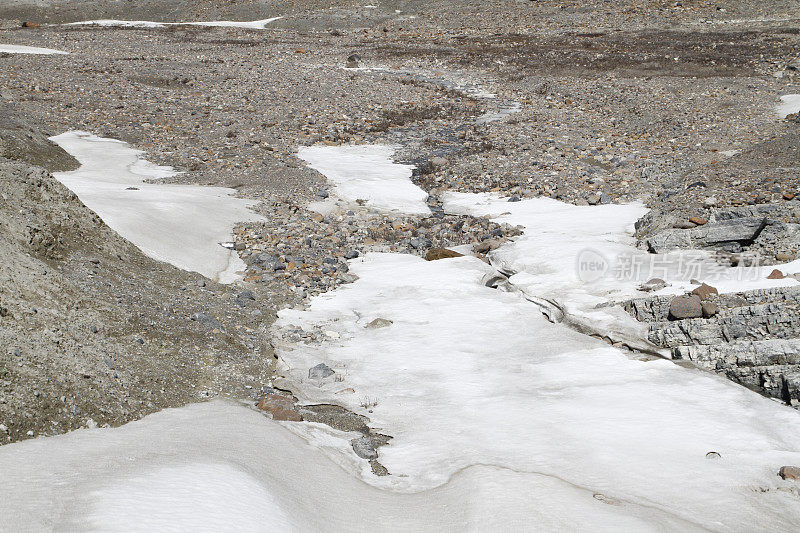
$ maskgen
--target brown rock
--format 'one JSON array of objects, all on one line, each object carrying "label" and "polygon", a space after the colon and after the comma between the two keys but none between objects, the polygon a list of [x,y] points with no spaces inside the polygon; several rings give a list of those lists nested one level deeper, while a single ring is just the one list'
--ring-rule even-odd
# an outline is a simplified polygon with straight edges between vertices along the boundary
[{"label": "brown rock", "polygon": [[462,254],[448,249],[440,248],[432,248],[428,250],[426,256],[426,260],[430,261],[464,256]]},{"label": "brown rock", "polygon": [[295,405],[295,401],[291,398],[277,394],[268,394],[256,404],[258,409],[271,413],[274,420],[281,421],[303,421],[302,416],[297,409]]},{"label": "brown rock", "polygon": [[690,216],[689,221],[699,226],[704,225],[707,223],[707,219],[700,217],[691,217]]},{"label": "brown rock", "polygon": [[788,200],[792,200],[796,197],[795,193],[788,192],[783,194],[783,199]]},{"label": "brown rock", "polygon": [[790,253],[783,252],[779,252],[775,254],[775,256],[776,260],[781,261],[790,261],[793,259],[793,255]]},{"label": "brown rock", "polygon": [[702,317],[702,309],[700,297],[695,295],[676,296],[670,304],[669,311],[669,318],[675,319],[698,318]]},{"label": "brown rock", "polygon": [[776,269],[774,269],[767,277],[767,279],[781,279],[785,278],[785,276],[780,270]]},{"label": "brown rock", "polygon": [[704,318],[710,318],[716,315],[718,311],[718,307],[715,303],[711,302],[702,302],[701,306],[702,310],[702,314]]},{"label": "brown rock", "polygon": [[718,289],[704,283],[691,291],[692,294],[698,296],[702,300],[707,300],[713,295],[718,295]]},{"label": "brown rock", "polygon": [[780,469],[778,474],[781,478],[791,480],[800,480],[800,467],[792,466],[782,466]]}]

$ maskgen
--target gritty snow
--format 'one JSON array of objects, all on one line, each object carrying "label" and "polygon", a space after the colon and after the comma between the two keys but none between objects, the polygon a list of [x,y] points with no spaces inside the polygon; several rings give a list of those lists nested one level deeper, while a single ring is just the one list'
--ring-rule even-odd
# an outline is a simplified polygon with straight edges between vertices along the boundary
[{"label": "gritty snow", "polygon": [[142,153],[117,140],[102,138],[83,132],[68,132],[51,139],[81,162],[81,166],[78,170],[53,174],[58,180],[78,195],[82,202],[99,215],[109,226],[138,247],[148,256],[203,275],[224,283],[230,283],[240,278],[238,272],[244,270],[245,264],[234,251],[224,248],[219,244],[231,240],[233,226],[239,222],[261,219],[247,208],[256,202],[232,197],[235,191],[227,188],[151,183],[144,181],[172,176],[176,172],[169,167],[157,166],[141,158]]},{"label": "gritty snow", "polygon": [[330,532],[375,531],[465,531],[536,530],[617,531],[693,530],[692,525],[659,509],[616,500],[550,476],[477,464],[458,473],[442,487],[415,494],[400,494],[371,487],[336,465],[316,446],[325,444],[322,432],[311,445],[259,413],[239,405],[218,401],[167,410],[115,429],[79,430],[62,436],[30,440],[0,447],[0,468],[5,482],[0,485],[0,529],[11,531],[253,531]]},{"label": "gritty snow", "polygon": [[60,54],[65,56],[69,52],[54,49],[34,47],[20,45],[4,44],[0,44],[0,52],[23,54],[46,55]]},{"label": "gritty snow", "polygon": [[800,113],[800,94],[789,94],[780,97],[781,102],[778,107],[778,113],[781,118],[786,118],[789,114]]},{"label": "gritty snow", "polygon": [[264,29],[269,23],[282,18],[281,16],[266,19],[251,21],[212,21],[190,22],[159,22],[151,21],[106,19],[75,22],[66,24],[67,25],[83,25],[113,27],[161,28],[169,26],[188,25],[214,27],[228,27],[248,29]]},{"label": "gritty snow", "polygon": [[413,166],[393,163],[391,159],[396,149],[392,146],[378,145],[354,145],[350,146],[319,146],[301,147],[297,155],[306,162],[308,166],[322,173],[334,186],[334,191],[337,196],[346,202],[352,203],[362,201],[367,206],[379,211],[390,211],[412,214],[429,215],[430,211],[426,202],[428,194],[410,181]]}]

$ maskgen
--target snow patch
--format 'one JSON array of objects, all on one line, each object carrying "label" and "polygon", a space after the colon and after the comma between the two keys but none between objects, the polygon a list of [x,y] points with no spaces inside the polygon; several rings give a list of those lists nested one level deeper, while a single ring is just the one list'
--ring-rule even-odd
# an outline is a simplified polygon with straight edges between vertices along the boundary
[{"label": "snow patch", "polygon": [[69,52],[54,49],[34,47],[20,45],[0,44],[0,52],[23,54],[48,55],[58,54],[65,55],[69,54]]},{"label": "snow patch", "polygon": [[258,413],[243,406],[217,401],[163,411],[118,428],[75,431],[58,437],[40,438],[0,447],[0,468],[5,478],[0,487],[0,510],[4,528],[10,531],[332,531],[502,531],[513,523],[517,529],[600,531],[656,529],[685,530],[692,525],[665,512],[600,495],[552,477],[479,465],[457,473],[447,485],[417,494],[398,494],[374,488],[349,475],[315,447]]},{"label": "snow patch", "polygon": [[308,147],[299,147],[298,157],[305,161],[309,167],[318,171],[334,184],[336,195],[347,202],[358,202],[379,211],[410,214],[429,215],[430,210],[426,202],[428,194],[410,181],[413,165],[398,164],[391,161],[396,148],[384,145],[358,145],[326,146],[316,145]]},{"label": "snow patch", "polygon": [[133,149],[123,142],[100,137],[84,132],[75,131],[56,136],[51,139],[82,163],[78,170],[53,174],[57,179],[71,190],[110,227],[137,246],[148,256],[203,275],[223,283],[230,283],[239,279],[238,271],[244,270],[245,265],[236,252],[222,247],[220,243],[231,240],[232,228],[237,223],[262,219],[248,208],[257,202],[233,197],[235,191],[229,188],[150,183],[145,180],[164,178],[177,174],[172,168],[156,165],[141,158],[142,151]]},{"label": "snow patch", "polygon": [[160,28],[181,25],[215,27],[230,27],[248,29],[265,29],[266,25],[283,17],[280,16],[271,18],[253,21],[213,21],[191,22],[170,22],[138,21],[109,19],[93,20],[69,23],[64,25],[84,25],[110,27]]},{"label": "snow patch", "polygon": [[788,115],[800,112],[800,94],[789,94],[780,97],[781,102],[778,107],[778,113],[781,118],[786,118]]}]

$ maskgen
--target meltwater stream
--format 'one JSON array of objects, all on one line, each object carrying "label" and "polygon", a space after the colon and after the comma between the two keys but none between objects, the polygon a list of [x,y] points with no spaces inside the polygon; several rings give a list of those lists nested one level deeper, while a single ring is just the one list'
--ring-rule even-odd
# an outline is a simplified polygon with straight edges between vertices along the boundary
[{"label": "meltwater stream", "polygon": [[[486,288],[482,282],[495,268],[471,256],[429,262],[406,254],[372,253],[349,263],[357,281],[311,299],[306,310],[282,310],[273,330],[284,383],[304,402],[336,403],[369,418],[371,428],[394,438],[378,452],[390,475],[378,478],[348,444],[356,435],[313,423],[275,422],[243,405],[218,401],[166,410],[120,428],[81,430],[57,437],[35,439],[0,447],[0,513],[9,529],[284,531],[476,531],[525,530],[573,531],[735,530],[754,522],[769,530],[795,530],[800,524],[798,494],[774,473],[781,464],[800,464],[800,419],[797,412],[716,376],[661,360],[644,361],[548,319],[521,295]],[[551,200],[533,199],[512,203],[487,195],[448,195],[444,207],[453,212],[481,213],[525,226],[525,234],[496,252],[516,283],[532,294],[556,295],[572,310],[631,290],[634,280],[586,282],[575,276],[572,253],[586,245],[607,258],[631,248],[630,226],[643,210],[639,205],[576,208]],[[392,169],[391,149],[344,148],[305,153],[323,173],[335,169],[337,208],[357,208],[361,194],[348,186],[364,179],[363,159],[353,155],[385,153],[385,173],[375,171],[367,208],[374,213],[418,208],[413,183],[395,186],[408,169]],[[325,331],[325,342],[311,344],[280,341],[285,330]],[[322,361],[336,372],[327,379],[308,379],[308,369]],[[387,327],[365,328],[377,317]],[[595,315],[594,319],[615,322],[619,317]]]}]

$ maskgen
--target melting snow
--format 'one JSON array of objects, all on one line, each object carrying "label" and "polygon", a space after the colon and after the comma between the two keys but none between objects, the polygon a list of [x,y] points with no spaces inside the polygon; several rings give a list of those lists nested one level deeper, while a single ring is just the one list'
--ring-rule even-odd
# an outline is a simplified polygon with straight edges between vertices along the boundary
[{"label": "melting snow", "polygon": [[[370,487],[340,468],[318,449],[257,412],[231,403],[212,402],[163,411],[116,429],[79,430],[66,435],[32,440],[0,447],[0,468],[5,480],[0,486],[0,515],[8,531],[300,531],[495,531],[517,529],[600,531],[674,529],[691,529],[691,525],[662,511],[604,497],[553,477],[478,465],[457,473],[446,485],[419,494],[399,494]],[[780,493],[771,496],[780,502]]]},{"label": "melting snow", "polygon": [[380,145],[353,145],[351,146],[319,146],[301,147],[298,152],[298,156],[305,161],[309,167],[318,171],[334,184],[336,195],[347,202],[355,202],[362,200],[366,205],[379,211],[393,211],[408,214],[430,215],[430,211],[426,202],[428,194],[410,181],[413,166],[393,163],[392,158],[395,151],[395,147]]},{"label": "melting snow", "polygon": [[253,21],[214,21],[192,22],[162,22],[121,20],[111,19],[93,20],[69,23],[65,25],[90,25],[95,26],[118,27],[159,28],[170,26],[185,25],[216,27],[231,27],[249,29],[265,29],[266,25],[274,21],[283,18],[279,16],[271,18]]},{"label": "melting snow", "polygon": [[66,55],[68,52],[52,49],[26,46],[20,45],[0,44],[0,52],[12,53],[27,54],[46,55],[59,54]]},{"label": "melting snow", "polygon": [[791,94],[787,95],[781,96],[781,102],[778,107],[778,113],[781,118],[786,118],[789,114],[800,113],[800,94]]},{"label": "melting snow", "polygon": [[255,201],[234,198],[234,189],[186,185],[145,183],[145,180],[169,177],[176,173],[169,167],[157,166],[141,158],[143,152],[131,148],[124,142],[99,137],[83,132],[68,132],[51,139],[81,162],[79,170],[54,174],[57,179],[74,192],[114,230],[137,246],[147,255],[186,270],[194,271],[224,283],[229,283],[239,279],[238,271],[244,270],[245,265],[234,251],[224,248],[219,244],[231,239],[232,229],[235,223],[261,219],[247,208]]}]

